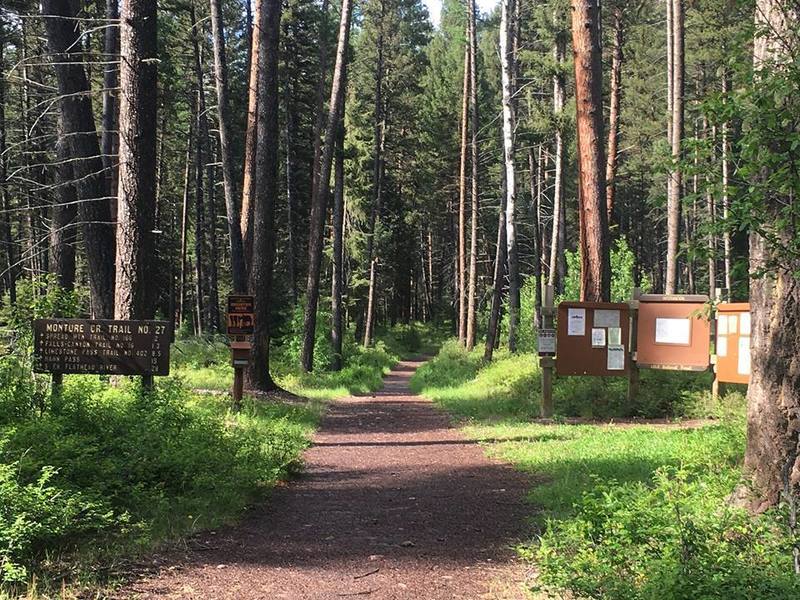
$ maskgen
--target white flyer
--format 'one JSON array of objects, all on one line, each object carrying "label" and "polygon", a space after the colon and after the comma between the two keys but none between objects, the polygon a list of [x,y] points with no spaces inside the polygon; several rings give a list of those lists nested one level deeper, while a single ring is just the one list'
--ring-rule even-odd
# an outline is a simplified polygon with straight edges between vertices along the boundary
[{"label": "white flyer", "polygon": [[621,327],[608,327],[608,345],[622,345],[621,331]]},{"label": "white flyer", "polygon": [[740,313],[740,335],[745,335],[749,336],[751,332],[751,316],[749,312]]},{"label": "white flyer", "polygon": [[690,345],[691,325],[691,320],[688,318],[656,318],[656,323],[655,342],[659,344],[686,345]]},{"label": "white flyer", "polygon": [[591,339],[592,347],[604,347],[606,344],[606,330],[603,328],[592,328]]},{"label": "white flyer", "polygon": [[538,354],[555,354],[556,350],[556,333],[554,329],[540,329],[538,336]]},{"label": "white flyer", "polygon": [[624,370],[625,366],[625,350],[623,345],[609,345],[607,351],[607,370]]},{"label": "white flyer", "polygon": [[568,319],[567,332],[569,336],[584,336],[586,333],[585,322],[586,324],[586,310],[582,308],[570,308],[568,311]]},{"label": "white flyer", "polygon": [[718,335],[728,335],[728,315],[718,315],[717,322],[717,331]]},{"label": "white flyer", "polygon": [[598,328],[619,327],[620,325],[620,310],[594,309],[593,326]]},{"label": "white flyer", "polygon": [[750,336],[746,337],[740,337],[738,345],[738,359],[737,372],[741,375],[750,375],[751,371],[750,340]]},{"label": "white flyer", "polygon": [[716,353],[718,356],[725,357],[728,355],[728,338],[725,336],[718,336],[717,339],[716,349]]}]

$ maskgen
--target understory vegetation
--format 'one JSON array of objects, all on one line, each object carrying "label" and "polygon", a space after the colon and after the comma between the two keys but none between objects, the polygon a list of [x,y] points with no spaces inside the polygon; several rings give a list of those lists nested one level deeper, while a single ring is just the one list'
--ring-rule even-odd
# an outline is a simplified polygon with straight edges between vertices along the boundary
[{"label": "understory vegetation", "polygon": [[237,518],[249,506],[260,501],[277,481],[287,478],[301,467],[300,456],[320,418],[325,400],[379,388],[383,374],[404,355],[433,350],[437,331],[407,324],[382,331],[374,347],[366,349],[354,344],[346,348],[345,368],[339,372],[300,373],[292,356],[294,332],[275,340],[275,370],[279,383],[295,395],[265,401],[246,399],[240,412],[232,412],[229,391],[232,379],[229,350],[222,337],[180,339],[173,345],[171,377],[159,378],[153,390],[144,390],[136,379],[111,380],[98,376],[67,376],[60,391],[52,392],[50,377],[31,373],[31,319],[54,313],[69,314],[81,299],[54,286],[36,292],[24,286],[15,308],[5,307],[0,317],[7,327],[0,355],[0,595],[47,594],[67,580],[75,590],[107,581],[125,569],[125,558]]},{"label": "understory vegetation", "polygon": [[[547,597],[615,599],[784,599],[798,596],[800,584],[792,569],[793,539],[783,507],[754,518],[728,501],[740,482],[745,440],[745,397],[735,387],[717,401],[709,395],[710,375],[642,371],[641,396],[630,406],[625,400],[625,379],[557,378],[554,388],[556,416],[554,423],[530,422],[538,416],[539,376],[536,355],[496,353],[494,362],[484,365],[479,352],[468,353],[454,343],[447,343],[438,356],[419,369],[411,381],[414,390],[433,399],[466,425],[466,434],[486,445],[488,451],[531,475],[530,499],[535,536],[518,548],[521,555],[534,563],[537,573],[534,590]],[[615,423],[615,417],[669,417],[664,423]],[[606,418],[606,423],[581,422],[566,417]],[[706,421],[682,421],[677,417],[713,417]]]}]

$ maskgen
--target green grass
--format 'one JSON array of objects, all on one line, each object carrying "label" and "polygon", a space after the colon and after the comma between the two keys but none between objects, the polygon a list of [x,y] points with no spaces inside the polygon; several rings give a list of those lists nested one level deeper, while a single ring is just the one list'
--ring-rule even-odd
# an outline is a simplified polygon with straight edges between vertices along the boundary
[{"label": "green grass", "polygon": [[480,350],[470,354],[448,342],[437,357],[418,370],[411,382],[414,390],[433,399],[465,426],[465,434],[483,444],[487,452],[531,475],[530,503],[532,538],[518,547],[520,555],[534,563],[538,578],[533,589],[548,597],[647,600],[715,598],[724,599],[779,599],[799,597],[800,579],[792,574],[791,539],[782,509],[755,518],[729,505],[727,498],[740,482],[745,439],[744,396],[737,390],[716,401],[706,391],[707,375],[643,371],[642,396],[633,406],[625,403],[625,380],[593,378],[563,378],[556,380],[554,392],[556,411],[561,416],[609,417],[650,416],[658,417],[713,416],[717,419],[701,426],[602,424],[531,423],[539,413],[539,371],[533,354],[510,355],[501,350],[493,363],[484,366]]}]

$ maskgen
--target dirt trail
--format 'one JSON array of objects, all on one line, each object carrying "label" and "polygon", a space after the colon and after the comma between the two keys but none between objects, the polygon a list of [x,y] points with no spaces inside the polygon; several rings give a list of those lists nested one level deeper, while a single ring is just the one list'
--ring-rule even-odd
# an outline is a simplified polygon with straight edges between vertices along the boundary
[{"label": "dirt trail", "polygon": [[301,478],[274,492],[265,508],[254,510],[240,526],[198,539],[200,548],[165,564],[158,575],[139,581],[123,592],[123,597],[207,599],[333,599],[348,598],[422,600],[500,598],[521,600],[525,567],[515,560],[511,544],[525,535],[523,496],[530,485],[526,476],[486,458],[478,445],[465,439],[431,403],[410,393],[408,379],[421,362],[408,361],[400,363],[386,379],[384,388],[373,396],[348,398],[332,404],[305,458],[307,469]]}]

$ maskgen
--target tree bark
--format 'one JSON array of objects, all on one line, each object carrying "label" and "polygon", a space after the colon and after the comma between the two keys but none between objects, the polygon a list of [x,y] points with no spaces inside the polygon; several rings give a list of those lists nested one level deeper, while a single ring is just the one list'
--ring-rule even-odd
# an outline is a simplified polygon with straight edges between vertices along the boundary
[{"label": "tree bark", "polygon": [[516,58],[513,55],[510,38],[512,25],[513,0],[501,0],[500,51],[501,67],[504,159],[506,182],[506,238],[507,248],[509,308],[508,343],[510,352],[515,352],[517,347],[517,332],[520,315],[520,288],[518,254],[516,232],[516,186],[514,156],[515,152],[513,91],[510,86]]},{"label": "tree bark", "polygon": [[221,0],[210,0],[217,98],[217,106],[219,130],[219,145],[222,168],[226,215],[231,257],[231,272],[234,293],[243,293],[246,288],[246,273],[241,226],[241,217],[236,200],[235,178],[231,143],[232,139],[229,103],[227,62],[225,50],[225,34]]},{"label": "tree bark", "polygon": [[[540,211],[539,198],[539,189],[537,185],[538,173],[538,164],[533,155],[533,148],[528,148],[529,185],[531,200],[531,208],[533,228],[533,273],[535,289],[534,296],[534,324],[537,329],[541,326],[542,286],[542,273],[541,271],[542,263],[541,248],[542,250],[540,223],[538,215]],[[541,152],[541,144],[538,151]]]},{"label": "tree bark", "polygon": [[346,55],[349,42],[350,20],[352,5],[352,0],[342,0],[341,16],[335,66],[333,76],[325,134],[320,166],[320,176],[311,210],[309,244],[309,261],[304,320],[304,337],[301,358],[301,366],[306,371],[312,371],[316,327],[317,309],[320,291],[320,281],[324,225],[327,218],[327,207],[330,191],[329,186],[336,135],[339,127],[339,120],[344,108],[345,76]]},{"label": "tree bark", "polygon": [[322,129],[325,124],[324,96],[327,73],[328,43],[328,22],[329,0],[322,0],[318,56],[319,76],[317,82],[315,97],[315,118],[313,130],[314,150],[312,168],[312,193],[311,197],[312,205],[316,197],[319,181],[322,146]]},{"label": "tree bark", "polygon": [[104,70],[101,147],[106,174],[109,180],[108,188],[111,196],[111,214],[115,219],[118,187],[118,156],[119,138],[117,129],[118,112],[119,108],[117,99],[119,82],[119,64],[115,62],[119,57],[120,49],[119,6],[117,0],[106,0],[106,18],[107,24],[104,34],[104,51],[106,64]]},{"label": "tree bark", "polygon": [[613,19],[613,33],[614,37],[612,55],[610,104],[606,170],[606,200],[607,220],[610,226],[613,219],[613,210],[615,200],[618,144],[620,113],[620,103],[622,90],[623,36],[623,18],[621,5],[615,5]]},{"label": "tree bark", "polygon": [[598,302],[610,300],[610,266],[605,186],[605,165],[603,143],[602,70],[599,30],[600,12],[595,0],[572,0],[572,30],[576,87],[577,137],[579,176],[579,206],[581,269],[581,300]]},{"label": "tree bark", "polygon": [[153,125],[157,120],[157,0],[124,0],[121,11],[120,128],[120,147],[118,221],[117,234],[115,319],[151,319],[154,314],[155,296],[151,278],[156,259],[153,236],[156,206],[156,129]]},{"label": "tree bark", "polygon": [[180,277],[178,311],[176,320],[180,328],[186,316],[187,287],[188,273],[188,246],[190,183],[192,156],[194,121],[193,115],[190,115],[189,131],[187,135],[186,146],[181,217],[180,260]]},{"label": "tree bark", "polygon": [[563,34],[559,30],[556,34],[553,53],[556,66],[556,71],[553,76],[553,111],[556,122],[556,127],[554,133],[555,153],[554,160],[555,164],[554,175],[553,209],[550,250],[549,257],[549,284],[560,290],[563,286],[562,275],[559,265],[560,259],[565,250],[563,242],[565,225],[563,205],[563,186],[564,162],[563,133],[561,120],[565,99],[565,82],[561,67],[565,58],[566,48],[566,42]]},{"label": "tree bark", "polygon": [[77,204],[78,198],[68,141],[64,135],[62,120],[58,121],[58,138],[56,144],[56,175],[57,191],[53,207],[50,237],[50,272],[55,274],[60,287],[66,290],[74,289],[76,269],[76,256],[75,247],[77,240]]},{"label": "tree bark", "polygon": [[0,15],[0,209],[2,213],[0,217],[0,232],[4,248],[4,268],[2,277],[4,290],[8,292],[10,301],[13,306],[16,302],[16,269],[14,251],[14,245],[11,229],[11,208],[7,185],[8,171],[8,157],[6,151],[6,67],[5,62],[6,24]]},{"label": "tree bark", "polygon": [[[466,343],[467,327],[466,275],[466,197],[467,189],[466,180],[469,115],[470,63],[470,54],[469,41],[466,42],[464,53],[463,87],[462,94],[460,170],[459,177],[458,236],[458,256],[457,260],[458,268],[457,278],[458,296],[458,337],[461,344]],[[467,31],[467,40],[469,40],[469,25]]]},{"label": "tree bark", "polygon": [[344,284],[344,173],[344,139],[345,135],[343,115],[340,114],[336,144],[334,176],[333,237],[332,260],[331,319],[331,341],[333,352],[331,368],[336,371],[341,370],[343,366],[343,343],[344,323],[343,308],[342,304]]},{"label": "tree bark", "polygon": [[[730,139],[729,123],[725,120],[721,126],[721,157],[722,179],[722,215],[726,225],[723,230],[723,262],[725,287],[730,295],[733,286],[731,252],[731,235],[727,222],[729,217],[730,203],[729,191],[730,175]],[[727,96],[730,91],[730,82],[728,73],[723,71],[722,84],[723,101],[728,102]]]},{"label": "tree bark", "polygon": [[[772,240],[754,231],[750,233],[751,376],[748,391],[747,440],[744,465],[755,486],[755,497],[751,499],[750,509],[760,511],[776,505],[782,496],[786,499],[796,498],[800,490],[800,397],[797,392],[800,387],[800,338],[797,333],[800,316],[800,289],[796,276],[800,267],[797,258],[791,258],[786,265],[777,255],[785,243],[788,247],[796,233],[792,224],[782,225],[778,216],[791,197],[776,192],[767,197],[765,207],[767,221],[761,224]],[[775,68],[769,61],[780,59],[785,51],[781,41],[792,30],[798,28],[798,14],[779,0],[757,0],[755,13],[756,31],[754,50],[755,86],[759,81],[762,70]]]},{"label": "tree bark", "polygon": [[256,157],[253,173],[256,177],[252,223],[253,245],[252,262],[249,275],[249,291],[255,298],[255,329],[251,359],[246,375],[247,386],[251,389],[265,392],[277,389],[269,370],[269,353],[270,331],[269,322],[272,291],[276,236],[274,224],[276,201],[278,190],[278,138],[279,134],[278,113],[278,61],[281,7],[281,0],[257,0],[255,11],[259,18],[254,39],[261,38],[256,64],[257,74],[257,132]]},{"label": "tree bark", "polygon": [[684,130],[684,112],[683,108],[684,84],[684,13],[683,0],[671,0],[673,24],[672,29],[672,100],[671,131],[672,167],[670,175],[670,184],[667,205],[667,247],[665,293],[675,294],[678,287],[678,268],[677,259],[680,231],[682,184],[682,175],[679,163],[681,159],[681,147]]},{"label": "tree bark", "polygon": [[468,301],[466,331],[466,348],[471,351],[475,345],[476,331],[477,262],[478,244],[479,199],[478,186],[479,149],[478,144],[478,129],[479,125],[478,114],[477,73],[476,59],[477,53],[476,12],[475,0],[468,0],[469,9],[468,20],[469,43],[470,115],[471,140],[470,144],[471,156],[471,223]]},{"label": "tree bark", "polygon": [[195,198],[195,293],[196,331],[198,335],[203,335],[208,325],[208,308],[205,303],[207,288],[207,274],[204,262],[206,239],[204,175],[208,134],[202,64],[200,53],[198,28],[203,26],[197,22],[194,3],[192,0],[189,4],[189,17],[192,25],[190,38],[193,50],[195,85],[195,124],[196,140],[194,156]]},{"label": "tree bark", "polygon": [[241,212],[241,228],[243,243],[245,269],[249,277],[249,266],[253,259],[253,232],[252,223],[254,216],[255,188],[257,176],[256,169],[256,155],[258,136],[258,76],[258,58],[261,52],[262,39],[265,35],[261,30],[262,16],[260,12],[266,0],[255,0],[253,8],[253,17],[254,26],[251,35],[251,47],[249,63],[248,109],[246,123]]},{"label": "tree bark", "polygon": [[90,90],[83,63],[80,28],[76,26],[77,3],[43,0],[41,4],[49,46],[53,58],[60,97],[60,107],[65,133],[69,137],[75,175],[77,179],[80,201],[78,208],[86,254],[93,314],[99,318],[110,318],[114,315],[115,255],[115,239],[109,200],[110,194],[104,172],[93,113]]},{"label": "tree bark", "polygon": [[[492,297],[484,353],[484,360],[489,363],[492,359],[494,350],[497,346],[499,335],[503,291],[506,263],[506,219],[505,214],[507,193],[502,188],[498,224],[498,230],[495,253]],[[502,187],[505,188],[505,171],[501,171]]]}]

